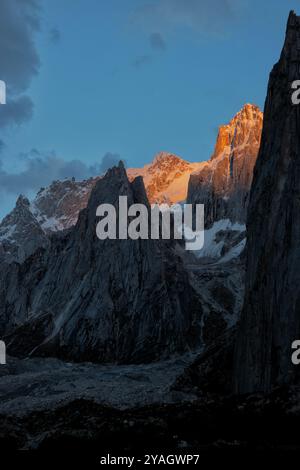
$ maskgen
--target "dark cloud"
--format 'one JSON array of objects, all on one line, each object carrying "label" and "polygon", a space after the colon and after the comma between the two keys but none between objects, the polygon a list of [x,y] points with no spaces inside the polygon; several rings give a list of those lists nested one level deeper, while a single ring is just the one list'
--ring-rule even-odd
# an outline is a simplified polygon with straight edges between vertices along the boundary
[{"label": "dark cloud", "polygon": [[148,3],[136,9],[132,16],[132,23],[138,25],[151,32],[154,28],[159,33],[171,32],[178,28],[190,28],[202,34],[208,35],[211,34],[222,34],[228,25],[234,19],[243,11],[249,0],[161,0],[157,2],[153,0]]},{"label": "dark cloud", "polygon": [[5,145],[4,141],[0,139],[0,155],[2,153],[5,147]]},{"label": "dark cloud", "polygon": [[30,120],[33,114],[33,102],[28,96],[22,95],[14,100],[8,100],[6,105],[0,106],[0,128],[7,126],[12,124],[19,125],[26,121]]},{"label": "dark cloud", "polygon": [[146,54],[144,55],[139,56],[133,61],[132,65],[137,68],[139,68],[151,62],[152,58],[151,55]]},{"label": "dark cloud", "polygon": [[40,62],[33,38],[34,33],[38,30],[40,25],[39,18],[40,11],[39,6],[40,4],[38,0],[1,0],[0,5],[0,47],[1,69],[1,79],[5,81],[9,91],[17,93],[25,91],[28,87],[31,81],[32,77],[38,73]]},{"label": "dark cloud", "polygon": [[40,27],[40,0],[0,0],[0,61],[1,59],[0,79],[5,81],[7,89],[7,104],[2,106],[0,110],[0,127],[7,126],[11,124],[20,124],[27,120],[32,116],[33,104],[29,97],[21,94],[27,90],[33,77],[38,73],[40,65],[40,60],[35,45],[34,36]]},{"label": "dark cloud", "polygon": [[55,180],[60,180],[67,178],[75,177],[75,179],[80,180],[103,174],[109,168],[118,164],[120,160],[120,155],[107,152],[104,156],[101,162],[93,165],[87,165],[79,160],[66,161],[52,152],[48,154],[44,154],[33,148],[29,153],[21,153],[20,158],[26,168],[18,173],[11,173],[4,170],[0,159],[0,188],[2,192],[14,194],[27,193],[38,190],[42,186],[46,186]]},{"label": "dark cloud", "polygon": [[51,30],[50,28],[49,35],[50,41],[54,44],[55,44],[59,43],[61,39],[61,35],[60,30],[56,28],[52,28]]},{"label": "dark cloud", "polygon": [[[115,153],[116,154],[108,152],[103,156],[100,166],[100,174],[101,174],[105,173],[108,169],[118,165],[121,159],[119,154]],[[127,162],[123,161],[124,164],[127,164],[125,163]]]},{"label": "dark cloud", "polygon": [[165,41],[160,33],[151,33],[149,37],[150,42],[151,46],[154,50],[162,50],[162,51],[166,49],[166,45]]}]

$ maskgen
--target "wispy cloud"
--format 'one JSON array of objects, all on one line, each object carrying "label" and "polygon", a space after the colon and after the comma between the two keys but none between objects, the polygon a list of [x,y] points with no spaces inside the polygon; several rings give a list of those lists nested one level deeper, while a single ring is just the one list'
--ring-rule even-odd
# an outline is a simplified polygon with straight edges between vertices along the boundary
[{"label": "wispy cloud", "polygon": [[151,62],[152,58],[152,56],[148,54],[143,54],[145,55],[141,55],[137,57],[136,57],[132,64],[134,67],[139,68]]},{"label": "wispy cloud", "polygon": [[0,155],[2,153],[5,147],[5,145],[4,141],[0,139]]},{"label": "wispy cloud", "polygon": [[173,32],[178,29],[189,28],[202,35],[223,34],[229,24],[243,12],[248,3],[248,0],[165,0],[155,1],[153,0],[137,8],[133,13],[131,19],[132,24],[138,25],[148,32],[155,31],[161,34]]},{"label": "wispy cloud", "polygon": [[57,28],[51,28],[49,31],[49,36],[50,42],[54,44],[58,44],[60,42],[61,38],[61,33],[59,29]]},{"label": "wispy cloud", "polygon": [[45,154],[36,149],[32,149],[30,152],[20,154],[20,159],[24,168],[23,170],[17,173],[8,172],[3,169],[3,165],[0,159],[0,191],[5,193],[18,194],[22,193],[27,194],[32,191],[36,191],[42,186],[46,186],[54,180],[62,180],[60,179],[75,177],[75,179],[80,180],[103,174],[109,168],[118,164],[120,160],[120,155],[115,153],[107,152],[103,157],[99,163],[88,165],[80,160],[75,160],[67,161],[57,155],[54,151]]},{"label": "wispy cloud", "polygon": [[149,37],[150,44],[153,49],[156,50],[164,51],[166,48],[166,43],[161,33],[157,33],[157,32],[155,33],[151,33]]},{"label": "wispy cloud", "polygon": [[138,7],[133,11],[130,17],[130,22],[132,27],[137,28],[144,34],[148,36],[149,41],[153,54],[146,53],[137,57],[133,63],[136,68],[139,68],[155,59],[155,52],[161,52],[166,50],[167,46],[166,37],[171,40],[172,35],[177,34],[178,31],[190,30],[201,38],[210,37],[223,38],[232,28],[234,23],[245,11],[250,0],[149,0],[149,2]]},{"label": "wispy cloud", "polygon": [[[121,159],[120,155],[116,153],[107,152],[103,157],[101,162],[100,165],[100,172],[101,174],[106,172],[108,169],[118,165]],[[126,166],[126,163],[123,159],[123,162]]]},{"label": "wispy cloud", "polygon": [[7,91],[7,104],[0,107],[0,127],[4,127],[13,124],[20,124],[31,117],[33,109],[33,104],[30,97],[22,95],[28,88],[33,77],[39,73],[40,61],[36,48],[34,38],[35,34],[40,28],[40,0],[1,0],[0,5],[0,56],[1,60],[0,79],[6,81]]},{"label": "wispy cloud", "polygon": [[22,95],[14,99],[8,100],[6,106],[0,106],[0,129],[13,124],[19,125],[26,121],[30,120],[33,114],[33,108],[34,106],[31,98],[26,95]]}]

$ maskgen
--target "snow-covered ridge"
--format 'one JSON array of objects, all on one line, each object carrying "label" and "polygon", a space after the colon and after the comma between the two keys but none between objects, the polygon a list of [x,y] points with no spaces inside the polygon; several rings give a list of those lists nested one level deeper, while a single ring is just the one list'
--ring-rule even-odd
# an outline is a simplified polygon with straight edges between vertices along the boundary
[{"label": "snow-covered ridge", "polygon": [[142,168],[131,168],[127,170],[128,177],[131,181],[138,176],[142,176],[143,178],[148,198],[151,203],[165,203],[172,204],[186,200],[187,195],[187,191],[190,174],[198,170],[203,166],[203,162],[197,163],[191,163],[184,160],[176,155],[165,152],[159,152],[156,156],[151,164],[146,165]]},{"label": "snow-covered ridge", "polygon": [[[257,106],[246,104],[228,124],[220,127],[214,153],[208,162],[191,163],[172,153],[161,152],[156,155],[152,162],[141,168],[127,168],[128,179],[132,182],[138,175],[143,178],[148,198],[150,203],[166,203],[170,205],[182,202],[205,204],[205,221],[210,224],[219,220],[233,219],[244,222],[247,195],[252,179],[252,172],[259,146],[263,115]],[[66,179],[62,181],[55,181],[47,187],[41,189],[30,203],[26,198],[20,197],[15,209],[0,223],[0,253],[18,252],[18,243],[24,243],[31,231],[32,246],[22,256],[32,252],[36,245],[34,236],[43,247],[51,233],[68,229],[75,225],[80,211],[86,207],[92,190],[102,176],[98,176],[84,181],[75,181],[75,179]],[[201,256],[217,257],[224,248],[220,241],[203,247]],[[210,237],[210,230],[205,236]],[[225,230],[236,230],[228,227]],[[225,231],[224,227],[219,229]]]},{"label": "snow-covered ridge", "polygon": [[214,223],[210,228],[205,230],[204,237],[204,244],[203,249],[196,253],[199,258],[220,259],[222,258],[222,261],[227,261],[240,255],[245,246],[246,240],[246,226],[239,223],[233,223],[228,219],[223,219]]},{"label": "snow-covered ridge", "polygon": [[48,239],[44,231],[41,227],[39,222],[30,209],[30,204],[28,199],[23,196],[19,196],[15,208],[3,220],[0,225],[0,256],[9,262],[16,259],[22,261],[32,254],[38,247],[46,246],[48,243]]},{"label": "snow-covered ridge", "polygon": [[[41,188],[34,199],[28,207],[34,217],[44,232],[49,233],[67,229],[75,225],[80,211],[86,207],[92,190],[96,183],[101,177],[101,176],[82,181],[76,181],[73,179],[66,179],[62,181],[55,181],[49,186],[45,188]],[[128,177],[130,181],[139,176],[143,177],[148,197],[151,203],[167,203],[171,204],[186,200],[189,175],[203,164],[201,163],[190,163],[173,154],[165,152],[158,153],[152,163],[144,166],[143,168],[131,168],[127,170]]]},{"label": "snow-covered ridge", "polygon": [[80,211],[87,206],[88,200],[92,189],[100,177],[95,177],[87,180],[79,181],[72,180],[67,179],[63,181],[54,181],[48,188],[41,188],[36,197],[30,204],[30,209],[32,213],[36,218],[45,232],[54,232],[69,228],[75,225]]}]

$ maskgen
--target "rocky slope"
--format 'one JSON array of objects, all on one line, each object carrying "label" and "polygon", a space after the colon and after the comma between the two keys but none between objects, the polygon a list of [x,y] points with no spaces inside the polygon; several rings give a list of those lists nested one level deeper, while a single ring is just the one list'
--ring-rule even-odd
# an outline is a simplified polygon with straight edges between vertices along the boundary
[{"label": "rocky slope", "polygon": [[87,206],[90,195],[93,188],[100,177],[97,177],[82,181],[69,180],[59,181],[54,181],[48,188],[41,188],[36,197],[31,204],[30,209],[32,213],[38,221],[42,229],[48,234],[57,231],[67,229],[75,225],[78,219],[79,212]]},{"label": "rocky slope", "polygon": [[81,212],[76,226],[67,233],[51,237],[51,247],[38,250],[22,264],[13,263],[10,267],[4,265],[0,271],[0,334],[5,337],[10,354],[26,355],[31,353],[53,355],[80,360],[139,362],[154,360],[170,354],[198,346],[201,338],[200,334],[202,311],[201,303],[172,241],[150,240],[99,240],[96,235],[96,209],[100,203],[117,204],[119,195],[127,195],[129,204],[147,201],[142,179],[138,177],[133,183],[129,182],[123,165],[108,171],[105,177],[97,182],[92,192],[87,208]]},{"label": "rocky slope", "polygon": [[271,72],[265,106],[264,123],[261,146],[255,169],[248,213],[247,228],[248,235],[245,302],[239,334],[236,356],[235,386],[238,392],[266,391],[275,385],[291,382],[296,379],[298,369],[291,362],[291,343],[300,337],[300,205],[300,107],[292,104],[291,97],[292,92],[291,85],[293,81],[299,79],[300,57],[300,18],[292,12],[289,17],[284,45],[280,59]]},{"label": "rocky slope", "polygon": [[48,239],[44,231],[41,227],[39,222],[30,210],[30,204],[28,199],[20,195],[15,205],[16,206],[10,214],[6,216],[0,224],[0,258],[8,262],[11,262],[16,259],[22,262],[40,247],[46,247],[48,244]]},{"label": "rocky slope", "polygon": [[[47,244],[49,236],[56,232],[74,227],[77,221],[80,211],[86,207],[93,188],[101,177],[89,178],[88,180],[78,181],[68,179],[61,181],[54,181],[48,188],[41,188],[34,200],[30,203],[21,195],[15,208],[0,224],[0,258],[5,254],[5,259],[16,260],[21,262],[28,256],[32,254],[34,250]],[[186,199],[188,181],[190,174],[202,165],[198,163],[189,163],[172,154],[162,152],[157,155],[152,163],[142,168],[136,169],[128,169],[127,173],[130,181],[134,180],[138,175],[143,177],[147,195],[150,203],[165,203],[172,204]]]},{"label": "rocky slope", "polygon": [[[234,222],[244,223],[248,191],[252,177],[252,170],[259,144],[262,115],[258,108],[252,105],[247,105],[235,117],[228,126],[221,126],[213,157],[208,162],[190,163],[171,153],[161,152],[155,157],[152,163],[140,168],[131,168],[126,171],[130,181],[142,175],[149,202],[173,204],[186,200],[188,192],[188,203],[205,203],[206,226],[211,226],[213,222],[226,218],[226,239],[235,238],[236,227],[229,226]],[[13,211],[0,225],[0,255],[10,250],[10,260],[22,261],[33,252],[32,248],[28,250],[28,238],[32,239],[29,246],[37,248],[44,245],[51,234],[73,227],[77,222],[80,211],[86,207],[93,188],[101,176],[82,181],[69,180],[55,181],[47,188],[41,188],[36,197],[27,208],[22,218],[22,224],[27,227],[33,226],[33,231],[25,237],[16,237],[14,241],[14,249],[9,249],[12,239],[11,234],[15,229],[13,223],[15,216]],[[213,239],[213,246],[202,251],[202,256],[207,257],[218,258],[224,244]],[[244,232],[244,227],[240,227],[240,232]],[[11,219],[12,225],[8,225]]]},{"label": "rocky slope", "polygon": [[223,219],[228,219],[233,222],[245,223],[248,200],[248,195],[252,180],[253,169],[257,156],[260,144],[263,115],[257,106],[246,104],[238,114],[226,125],[220,127],[214,152],[210,160],[201,166],[199,170],[191,175],[188,188],[188,203],[201,203],[205,205],[205,221],[208,228],[216,221]]},{"label": "rocky slope", "polygon": [[[86,207],[92,190],[100,177],[96,177],[83,181],[66,180],[53,182],[49,187],[41,189],[31,204],[31,211],[40,223],[43,230],[48,233],[70,228],[76,224],[79,212]],[[132,181],[138,176],[142,176],[144,181],[147,195],[150,203],[165,203],[172,204],[186,199],[188,182],[190,174],[202,165],[201,163],[190,163],[173,154],[162,152],[156,156],[151,164],[146,165],[142,168],[131,168],[127,169],[127,174],[130,181]]]}]

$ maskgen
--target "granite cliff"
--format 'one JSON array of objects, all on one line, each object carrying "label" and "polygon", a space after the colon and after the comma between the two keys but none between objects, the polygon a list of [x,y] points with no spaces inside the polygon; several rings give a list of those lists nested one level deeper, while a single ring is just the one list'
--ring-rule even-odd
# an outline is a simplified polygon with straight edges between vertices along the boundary
[{"label": "granite cliff", "polygon": [[228,124],[220,127],[213,155],[199,170],[191,174],[189,182],[187,201],[192,204],[201,203],[205,205],[205,218],[206,226],[209,227],[215,222],[222,219],[228,219],[233,222],[245,223],[248,203],[248,196],[252,181],[253,170],[260,144],[263,115],[257,106],[246,104]]},{"label": "granite cliff", "polygon": [[96,235],[96,209],[100,203],[117,204],[119,195],[128,196],[128,205],[139,202],[148,203],[142,179],[137,177],[131,184],[128,179],[124,167],[120,166],[108,171],[105,177],[99,180],[92,191],[87,208],[81,211],[75,227],[66,233],[59,233],[50,237],[50,247],[39,249],[22,263],[2,264],[0,274],[0,316],[1,334],[6,340],[10,353],[24,356],[29,354],[52,355],[78,360],[92,360],[100,362],[140,362],[153,360],[198,346],[201,340],[200,330],[202,314],[201,302],[184,268],[174,242],[167,240],[99,240]]},{"label": "granite cliff", "polygon": [[265,106],[261,147],[255,168],[248,212],[247,231],[246,292],[236,352],[235,388],[238,393],[261,391],[269,391],[273,386],[291,383],[297,379],[297,368],[291,362],[292,342],[300,337],[300,154],[300,107],[292,104],[291,97],[293,91],[291,87],[293,81],[299,79],[300,61],[300,18],[292,11],[287,23],[286,37],[280,59],[271,72]]}]

